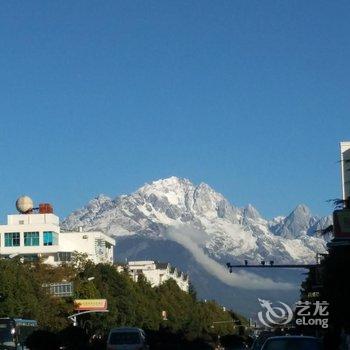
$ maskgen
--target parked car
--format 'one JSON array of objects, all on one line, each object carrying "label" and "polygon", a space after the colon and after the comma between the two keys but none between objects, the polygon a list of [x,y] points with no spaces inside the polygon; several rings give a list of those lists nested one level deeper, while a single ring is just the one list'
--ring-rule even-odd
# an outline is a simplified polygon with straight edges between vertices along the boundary
[{"label": "parked car", "polygon": [[125,328],[116,328],[111,330],[108,337],[107,342],[107,350],[148,350],[149,348],[146,338],[146,334],[142,329],[134,327],[127,327],[129,328],[123,327]]},{"label": "parked car", "polygon": [[276,337],[271,337],[267,339],[261,349],[262,350],[322,350],[322,346],[321,342],[318,338],[306,336],[274,336]]}]

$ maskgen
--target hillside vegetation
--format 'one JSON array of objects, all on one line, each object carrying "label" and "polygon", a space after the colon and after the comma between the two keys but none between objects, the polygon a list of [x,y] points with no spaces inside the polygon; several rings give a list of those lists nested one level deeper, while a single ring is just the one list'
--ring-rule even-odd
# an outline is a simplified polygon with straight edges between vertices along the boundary
[{"label": "hillside vegetation", "polygon": [[[235,334],[244,327],[236,327],[232,321],[240,324],[245,321],[230,311],[224,311],[222,307],[213,301],[198,301],[195,292],[192,287],[190,293],[186,293],[179,289],[175,281],[170,280],[155,289],[141,276],[138,282],[134,282],[126,272],[120,273],[112,266],[105,264],[96,265],[82,256],[77,255],[73,264],[53,267],[40,263],[21,263],[18,259],[0,260],[0,317],[18,317],[34,319],[38,320],[40,329],[57,332],[71,325],[67,317],[74,313],[73,302],[75,298],[83,299],[96,298],[107,299],[109,312],[104,314],[93,314],[80,317],[80,325],[88,329],[91,334],[99,333],[104,334],[112,327],[125,326],[137,326],[152,332],[166,329],[170,333],[181,334],[188,339],[193,339],[207,337],[215,338],[218,334],[223,335]],[[74,297],[60,298],[51,296],[42,285],[46,283],[53,283],[63,281],[74,281]],[[167,312],[167,320],[162,319],[162,310]],[[219,321],[230,321],[226,323],[215,323]]]}]

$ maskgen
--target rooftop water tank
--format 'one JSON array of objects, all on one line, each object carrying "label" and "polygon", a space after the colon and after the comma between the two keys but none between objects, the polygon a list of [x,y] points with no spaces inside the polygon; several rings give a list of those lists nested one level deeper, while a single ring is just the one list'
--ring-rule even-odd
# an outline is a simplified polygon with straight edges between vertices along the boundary
[{"label": "rooftop water tank", "polygon": [[46,214],[53,213],[53,208],[51,204],[49,203],[40,203],[39,206],[39,213],[42,214]]}]

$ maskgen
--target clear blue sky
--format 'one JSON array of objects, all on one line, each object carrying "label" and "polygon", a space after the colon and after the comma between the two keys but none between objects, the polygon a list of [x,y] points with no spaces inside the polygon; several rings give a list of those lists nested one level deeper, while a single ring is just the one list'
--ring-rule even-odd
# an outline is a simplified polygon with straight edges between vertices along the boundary
[{"label": "clear blue sky", "polygon": [[267,1],[204,1],[126,1],[105,1],[3,1],[0,13],[0,145],[1,158],[0,175],[1,190],[0,216],[13,212],[15,197],[24,193],[33,197],[37,202],[48,201],[53,203],[59,215],[64,216],[101,192],[111,196],[132,192],[146,182],[174,175],[209,184],[237,205],[253,204],[267,217],[288,213],[297,203],[307,203],[316,214],[326,214],[332,210],[325,200],[340,196],[339,141],[350,138],[350,1]]}]

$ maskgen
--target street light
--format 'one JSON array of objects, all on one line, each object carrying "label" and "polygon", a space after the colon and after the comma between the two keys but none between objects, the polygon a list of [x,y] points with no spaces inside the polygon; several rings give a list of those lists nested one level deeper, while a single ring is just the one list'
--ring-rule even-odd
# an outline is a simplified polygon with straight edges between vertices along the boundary
[{"label": "street light", "polygon": [[95,277],[91,276],[92,277],[88,277],[81,280],[81,283],[88,283],[93,281],[94,279],[95,281]]}]

